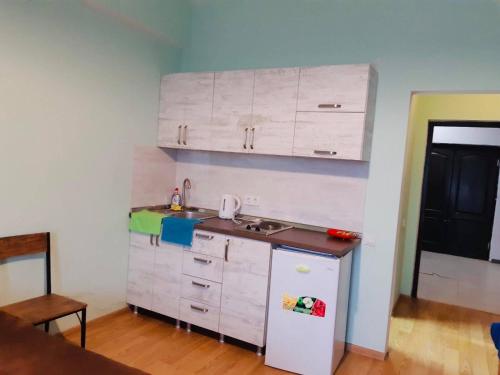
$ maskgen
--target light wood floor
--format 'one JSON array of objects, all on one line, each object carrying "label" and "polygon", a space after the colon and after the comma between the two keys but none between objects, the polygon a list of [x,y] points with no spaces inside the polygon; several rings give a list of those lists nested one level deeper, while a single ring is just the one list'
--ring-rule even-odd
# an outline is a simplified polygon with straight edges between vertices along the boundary
[{"label": "light wood floor", "polygon": [[[471,374],[480,375],[497,374],[498,359],[489,335],[489,326],[492,321],[500,321],[500,316],[423,300],[413,301],[406,298],[400,300],[394,314],[391,324],[389,358],[383,362],[352,353],[348,353],[336,374],[444,374],[448,375],[463,374]],[[89,349],[118,361],[154,374],[280,374],[285,373],[263,365],[263,357],[259,357],[250,351],[231,344],[219,344],[216,339],[193,332],[189,334],[183,329],[177,330],[174,325],[149,317],[140,315],[136,316],[127,310],[88,323],[87,345]],[[65,336],[77,344],[79,343],[79,331],[72,330]]]}]

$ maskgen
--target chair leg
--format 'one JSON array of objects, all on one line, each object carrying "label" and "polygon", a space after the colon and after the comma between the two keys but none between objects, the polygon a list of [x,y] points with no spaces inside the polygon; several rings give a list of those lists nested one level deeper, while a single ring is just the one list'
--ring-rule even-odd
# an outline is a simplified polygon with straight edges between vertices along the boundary
[{"label": "chair leg", "polygon": [[84,348],[85,348],[86,344],[86,308],[82,310],[81,324],[81,347]]},{"label": "chair leg", "polygon": [[47,334],[49,332],[50,324],[50,322],[45,322],[44,325],[44,330]]}]

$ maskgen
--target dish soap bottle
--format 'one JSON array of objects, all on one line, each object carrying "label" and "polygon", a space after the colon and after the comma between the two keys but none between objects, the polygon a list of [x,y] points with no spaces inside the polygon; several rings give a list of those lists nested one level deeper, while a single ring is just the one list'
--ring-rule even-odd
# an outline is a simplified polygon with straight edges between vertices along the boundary
[{"label": "dish soap bottle", "polygon": [[170,209],[174,211],[180,211],[182,210],[181,201],[181,196],[179,192],[179,188],[175,188],[174,192],[171,198],[171,207]]}]

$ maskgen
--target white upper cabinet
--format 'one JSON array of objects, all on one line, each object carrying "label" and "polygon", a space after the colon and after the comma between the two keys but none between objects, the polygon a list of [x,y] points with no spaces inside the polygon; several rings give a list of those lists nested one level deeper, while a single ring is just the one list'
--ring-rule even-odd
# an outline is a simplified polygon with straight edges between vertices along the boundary
[{"label": "white upper cabinet", "polygon": [[252,124],[250,131],[248,150],[260,154],[291,155],[292,151],[298,88],[299,68],[281,68],[277,69],[269,69],[257,70],[255,74],[254,97],[253,101]]},{"label": "white upper cabinet", "polygon": [[364,132],[365,118],[364,113],[334,113],[312,112],[298,112],[296,120],[294,144],[293,149],[293,155],[299,156],[338,159],[359,160],[363,159]]},{"label": "white upper cabinet", "polygon": [[370,65],[334,65],[332,66],[326,66],[301,68],[300,72],[299,89],[299,93],[297,111],[351,112],[365,112],[367,103]]},{"label": "white upper cabinet", "polygon": [[181,73],[168,75],[163,78],[161,84],[159,124],[159,146],[164,147],[199,149],[206,150],[210,149],[210,121],[212,113],[212,105],[214,82],[214,72],[204,73]]},{"label": "white upper cabinet", "polygon": [[213,95],[213,106],[212,121],[210,126],[211,130],[212,149],[217,151],[246,152],[248,149],[248,140],[250,136],[250,131],[252,115],[252,106],[254,79],[254,71],[250,70],[232,71],[216,72],[215,75]]}]

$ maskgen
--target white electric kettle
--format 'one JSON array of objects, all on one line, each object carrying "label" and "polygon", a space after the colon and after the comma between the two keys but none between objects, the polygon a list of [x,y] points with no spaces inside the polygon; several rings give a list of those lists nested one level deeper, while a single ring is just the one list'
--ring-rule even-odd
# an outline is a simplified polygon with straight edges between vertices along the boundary
[{"label": "white electric kettle", "polygon": [[219,214],[219,218],[226,219],[233,219],[241,207],[241,200],[237,196],[226,194],[222,196],[220,205]]}]

